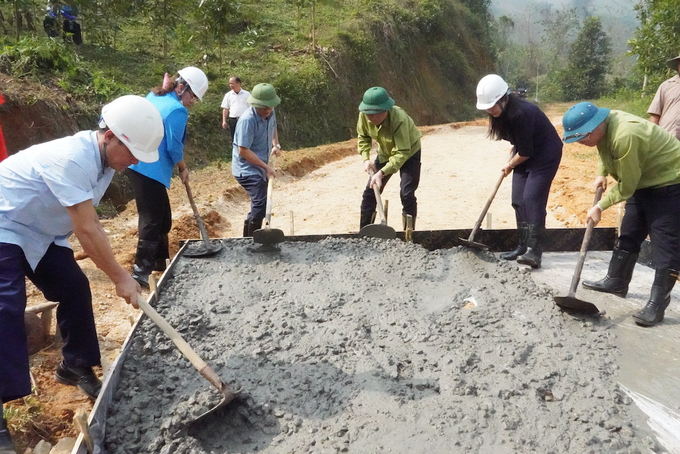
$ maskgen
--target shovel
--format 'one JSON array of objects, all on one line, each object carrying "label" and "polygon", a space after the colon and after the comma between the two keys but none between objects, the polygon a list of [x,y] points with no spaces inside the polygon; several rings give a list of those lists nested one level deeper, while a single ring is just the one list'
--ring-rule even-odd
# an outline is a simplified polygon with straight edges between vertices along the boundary
[{"label": "shovel", "polygon": [[184,183],[186,188],[188,198],[194,214],[203,242],[202,247],[192,248],[187,248],[183,254],[185,257],[207,257],[215,255],[222,250],[223,246],[221,242],[212,243],[210,240],[204,224],[199,214],[197,207],[195,203],[189,183],[188,181]]},{"label": "shovel", "polygon": [[475,242],[473,240],[480,228],[482,222],[487,213],[498,190],[502,182],[505,177],[505,173],[501,173],[501,176],[496,184],[492,194],[487,201],[480,215],[469,236],[467,240],[460,238],[458,240],[462,245],[477,249],[488,249],[488,246],[484,244]]},{"label": "shovel", "polygon": [[[370,237],[386,239],[396,239],[396,231],[392,228],[388,226],[382,202],[379,188],[375,184],[373,187],[377,204],[378,211],[380,215],[380,223],[376,224],[370,224],[363,227],[357,234],[361,237]],[[373,177],[374,173],[370,173],[371,178]]]},{"label": "shovel", "polygon": [[[579,282],[587,251],[587,247],[594,227],[592,220],[588,220],[587,226],[573,278],[572,279],[569,292],[567,296],[558,296],[554,297],[555,303],[562,309],[573,312],[589,315],[594,315],[600,312],[598,308],[593,304],[579,299],[575,297],[576,290]],[[598,185],[593,205],[597,204],[602,196],[603,188]]]},{"label": "shovel", "polygon": [[[200,373],[203,377],[211,383],[222,395],[222,400],[214,407],[187,424],[188,430],[191,434],[193,429],[198,428],[203,421],[210,415],[215,413],[220,409],[228,404],[237,397],[237,394],[231,391],[229,385],[223,382],[212,368],[205,363],[173,327],[138,293],[137,299],[137,303],[140,309],[170,338],[180,351]],[[150,281],[150,286],[153,292],[154,298],[156,294],[155,281]]]},{"label": "shovel", "polygon": [[264,228],[253,231],[253,241],[256,243],[262,244],[266,246],[270,246],[285,241],[285,236],[282,230],[278,229],[271,229],[271,222],[272,201],[273,183],[273,178],[269,178],[268,181],[267,192],[266,213],[264,223]]}]

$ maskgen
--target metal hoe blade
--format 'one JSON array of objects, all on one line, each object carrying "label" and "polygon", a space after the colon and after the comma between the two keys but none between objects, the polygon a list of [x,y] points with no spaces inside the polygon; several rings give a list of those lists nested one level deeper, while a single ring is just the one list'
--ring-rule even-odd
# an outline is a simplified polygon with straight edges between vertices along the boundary
[{"label": "metal hoe blade", "polygon": [[363,227],[357,234],[361,237],[371,237],[385,239],[396,239],[396,231],[392,228],[386,225],[382,224],[370,224]]},{"label": "metal hoe blade", "polygon": [[[388,226],[383,205],[382,203],[380,191],[378,187],[374,185],[373,187],[377,204],[378,211],[380,216],[380,223],[366,225],[358,232],[358,236],[363,237],[371,237],[385,239],[396,239],[396,232],[393,228]],[[373,175],[371,171],[371,179]]]},{"label": "metal hoe blade", "polygon": [[203,241],[203,248],[189,248],[184,252],[184,256],[189,257],[207,257],[215,255],[222,250],[223,246],[222,241],[215,242],[211,242],[204,224],[200,216],[191,191],[188,181],[183,184],[185,184],[187,195]]},{"label": "metal hoe blade", "polygon": [[558,307],[567,311],[571,311],[587,315],[595,315],[600,313],[599,309],[593,304],[579,299],[574,296],[555,296],[554,300]]},{"label": "metal hoe blade", "polygon": [[192,243],[185,249],[182,255],[186,257],[208,257],[213,256],[217,254],[223,249],[223,243],[219,240],[212,240],[207,243],[205,241]]},{"label": "metal hoe blade", "polygon": [[263,228],[264,229],[259,229],[253,232],[253,240],[255,243],[264,244],[270,245],[280,243],[285,241],[285,236],[283,231],[279,229]]},{"label": "metal hoe blade", "polygon": [[[594,315],[600,313],[599,309],[593,304],[579,299],[575,297],[576,290],[579,282],[587,251],[588,244],[595,224],[590,220],[588,222],[576,267],[571,283],[569,292],[567,296],[558,296],[553,298],[558,307],[567,311],[575,312],[590,315]],[[593,205],[597,204],[602,195],[603,190],[602,186],[598,186]]]},{"label": "metal hoe blade", "polygon": [[[180,351],[200,373],[208,381],[222,394],[222,400],[217,405],[188,424],[187,428],[190,430],[195,427],[197,421],[204,421],[207,417],[234,400],[236,393],[231,391],[230,387],[222,381],[212,368],[202,359],[182,337],[177,330],[170,325],[139,293],[137,299],[138,306],[172,341]],[[155,282],[150,280],[150,284],[153,294],[151,298],[155,298],[156,293]]]},{"label": "metal hoe blade", "polygon": [[273,177],[268,179],[267,194],[266,213],[264,223],[264,228],[253,231],[253,242],[266,245],[272,245],[285,241],[285,236],[282,230],[276,229],[271,229],[272,194],[273,190]]},{"label": "metal hoe blade", "polygon": [[487,213],[494,198],[502,182],[505,177],[505,173],[501,173],[501,175],[495,186],[493,192],[487,201],[482,211],[469,236],[467,239],[460,238],[459,241],[461,245],[477,249],[481,249],[486,250],[490,248],[487,245],[473,241],[476,235],[480,228],[482,222]]}]

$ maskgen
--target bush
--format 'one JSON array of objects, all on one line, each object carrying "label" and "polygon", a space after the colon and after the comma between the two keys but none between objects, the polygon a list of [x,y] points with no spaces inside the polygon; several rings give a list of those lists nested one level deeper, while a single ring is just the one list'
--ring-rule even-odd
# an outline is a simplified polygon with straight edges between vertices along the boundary
[{"label": "bush", "polygon": [[0,59],[0,71],[10,74],[16,77],[25,77],[29,76],[39,79],[43,76],[52,74],[56,72],[75,71],[79,63],[78,57],[71,47],[58,40],[47,38],[35,38],[30,37],[22,39],[15,44],[3,44]]}]

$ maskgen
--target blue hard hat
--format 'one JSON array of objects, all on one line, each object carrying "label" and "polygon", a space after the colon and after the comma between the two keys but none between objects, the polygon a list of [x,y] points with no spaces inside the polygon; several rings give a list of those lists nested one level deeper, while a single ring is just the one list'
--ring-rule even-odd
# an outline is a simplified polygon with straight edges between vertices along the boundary
[{"label": "blue hard hat", "polygon": [[563,116],[562,123],[564,128],[563,139],[564,143],[570,143],[578,141],[594,130],[599,124],[603,122],[610,112],[609,108],[599,108],[592,103],[588,102],[581,102],[571,107]]}]

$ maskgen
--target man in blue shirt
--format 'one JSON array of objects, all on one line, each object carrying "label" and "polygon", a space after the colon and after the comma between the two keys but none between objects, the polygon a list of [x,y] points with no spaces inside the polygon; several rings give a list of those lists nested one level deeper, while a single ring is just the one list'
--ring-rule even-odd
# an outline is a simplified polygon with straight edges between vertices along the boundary
[{"label": "man in blue shirt", "polygon": [[280,101],[273,86],[264,82],[255,86],[248,99],[250,106],[239,119],[237,124],[233,143],[232,164],[232,172],[235,178],[248,194],[251,200],[251,209],[244,223],[243,237],[252,237],[254,231],[261,228],[266,212],[267,190],[268,178],[275,178],[275,169],[269,165],[270,155],[279,156],[281,152],[278,136],[276,118],[274,108],[279,105]]},{"label": "man in blue shirt", "polygon": [[[2,404],[31,394],[27,343],[24,325],[24,312],[27,304],[25,280],[30,279],[49,301],[59,302],[57,321],[63,340],[63,360],[56,369],[56,381],[75,386],[91,398],[96,399],[102,383],[91,368],[100,364],[100,353],[94,319],[89,281],[75,260],[67,239],[71,233],[75,234],[87,256],[114,282],[117,295],[136,307],[140,286],[117,261],[94,207],[99,203],[115,172],[142,161],[152,162],[158,159],[158,147],[163,137],[163,126],[160,113],[149,101],[137,96],[124,96],[103,107],[98,131],[83,131],[72,136],[33,146],[9,157],[0,164],[0,397]],[[5,420],[0,417],[0,453],[14,452]]]}]

